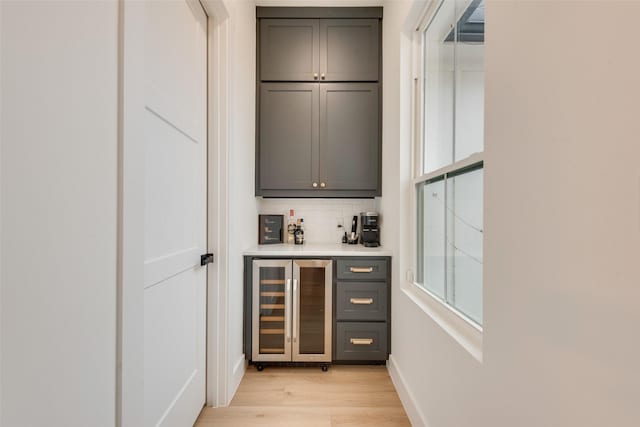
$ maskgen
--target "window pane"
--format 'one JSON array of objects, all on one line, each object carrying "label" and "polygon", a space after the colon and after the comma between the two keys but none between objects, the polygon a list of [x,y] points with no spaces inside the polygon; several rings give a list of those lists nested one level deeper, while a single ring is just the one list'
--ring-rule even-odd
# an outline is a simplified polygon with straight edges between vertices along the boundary
[{"label": "window pane", "polygon": [[[455,161],[463,159],[474,153],[483,152],[484,131],[484,23],[483,2],[473,10],[469,18],[464,24],[459,22],[457,27],[458,35],[456,45],[455,120]],[[482,19],[482,23],[478,22],[469,22],[475,19]]]},{"label": "window pane", "polygon": [[418,190],[419,210],[418,217],[419,226],[418,245],[420,249],[418,263],[419,267],[418,274],[418,283],[444,300],[445,294],[445,216],[444,194],[445,184],[442,180],[432,183],[419,185]]},{"label": "window pane", "polygon": [[463,174],[447,178],[447,281],[447,302],[478,323],[482,323],[483,219],[483,169],[478,169]]},{"label": "window pane", "polygon": [[456,17],[455,1],[444,1],[433,20],[423,34],[423,74],[424,78],[423,133],[423,172],[430,172],[453,162],[454,115],[454,60],[455,56],[454,41],[448,38],[455,25]]}]

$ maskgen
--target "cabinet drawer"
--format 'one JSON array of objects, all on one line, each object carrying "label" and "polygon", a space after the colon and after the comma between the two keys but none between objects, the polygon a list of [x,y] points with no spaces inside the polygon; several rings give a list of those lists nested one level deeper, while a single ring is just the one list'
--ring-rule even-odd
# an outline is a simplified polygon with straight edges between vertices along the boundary
[{"label": "cabinet drawer", "polygon": [[335,360],[387,360],[388,351],[387,322],[338,322],[336,325],[336,347]]},{"label": "cabinet drawer", "polygon": [[336,320],[343,320],[382,321],[387,321],[388,302],[387,298],[388,286],[386,282],[338,282],[336,289]]},{"label": "cabinet drawer", "polygon": [[383,280],[387,278],[387,260],[383,259],[374,259],[363,258],[359,259],[337,259],[337,279],[358,280]]}]

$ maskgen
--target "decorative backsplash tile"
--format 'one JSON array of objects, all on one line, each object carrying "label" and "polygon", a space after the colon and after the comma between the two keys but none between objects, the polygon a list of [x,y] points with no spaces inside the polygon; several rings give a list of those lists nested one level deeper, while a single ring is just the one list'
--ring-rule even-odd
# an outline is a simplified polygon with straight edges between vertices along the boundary
[{"label": "decorative backsplash tile", "polygon": [[[340,243],[344,231],[350,231],[352,218],[364,211],[378,211],[378,199],[258,199],[259,214],[280,214],[285,215],[285,225],[289,216],[289,209],[294,209],[294,218],[304,218],[305,241],[311,243]],[[338,224],[342,224],[344,228],[338,228]]]}]

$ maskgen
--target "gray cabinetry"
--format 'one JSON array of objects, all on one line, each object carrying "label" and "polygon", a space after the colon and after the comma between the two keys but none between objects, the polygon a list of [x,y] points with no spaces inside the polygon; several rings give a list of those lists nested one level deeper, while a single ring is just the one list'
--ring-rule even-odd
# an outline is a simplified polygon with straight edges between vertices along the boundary
[{"label": "gray cabinetry", "polygon": [[387,321],[388,304],[387,293],[388,287],[386,282],[346,282],[338,281],[336,285],[336,321],[349,320]]},{"label": "gray cabinetry", "polygon": [[325,19],[320,21],[320,73],[321,79],[329,82],[352,81],[378,81],[379,71],[380,49],[379,42],[380,38],[379,33],[380,22],[376,19]]},{"label": "gray cabinetry", "polygon": [[260,87],[260,108],[261,114],[258,127],[260,144],[258,148],[259,166],[258,171],[261,190],[311,190],[314,182],[318,183],[319,113],[319,85],[312,83],[263,83]]},{"label": "gray cabinetry", "polygon": [[390,319],[390,261],[388,257],[381,258],[359,257],[357,258],[337,258],[336,263],[334,325],[335,346],[334,361],[385,361],[389,355]]},{"label": "gray cabinetry", "polygon": [[244,351],[246,356],[260,367],[264,362],[312,362],[381,363],[387,360],[390,350],[390,332],[391,284],[390,257],[329,257],[320,259],[244,256],[245,283],[244,290]]},{"label": "gray cabinetry", "polygon": [[260,67],[260,80],[265,81],[311,81],[319,79],[319,21],[314,19],[263,19],[260,23],[259,51]]},{"label": "gray cabinetry", "polygon": [[260,80],[265,81],[379,81],[380,44],[379,27],[381,22],[376,19],[261,19],[260,24],[259,52],[260,68]]},{"label": "gray cabinetry", "polygon": [[336,328],[336,358],[340,360],[353,360],[368,361],[375,360],[379,361],[386,360],[388,356],[388,343],[387,324],[379,322],[338,322]]},{"label": "gray cabinetry", "polygon": [[380,70],[381,48],[380,44],[381,8],[258,8],[258,89],[256,147],[256,195],[266,197],[373,197],[381,195],[381,127]]},{"label": "gray cabinetry", "polygon": [[319,168],[321,185],[330,190],[368,190],[375,191],[379,185],[379,122],[378,85],[374,83],[332,83],[320,85],[320,153]]},{"label": "gray cabinetry", "polygon": [[352,193],[359,190],[361,196],[375,193],[379,187],[379,163],[378,86],[374,83],[339,83],[327,84],[305,83],[264,83],[260,86],[259,155],[258,171],[260,188],[264,195],[282,190],[289,191],[310,191],[319,196],[329,194],[334,197],[339,192]]}]

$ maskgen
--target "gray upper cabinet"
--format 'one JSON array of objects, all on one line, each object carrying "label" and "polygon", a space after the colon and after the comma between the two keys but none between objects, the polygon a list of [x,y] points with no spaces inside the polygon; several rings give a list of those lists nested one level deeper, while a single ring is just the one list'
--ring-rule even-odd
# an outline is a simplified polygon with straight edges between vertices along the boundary
[{"label": "gray upper cabinet", "polygon": [[381,110],[380,81],[382,8],[298,8],[258,7],[256,151],[256,195],[266,197],[369,198],[381,195]]},{"label": "gray upper cabinet", "polygon": [[379,121],[378,83],[331,83],[320,86],[320,156],[319,167],[321,187],[331,190],[376,190],[378,186],[380,146],[377,142],[379,141]]},{"label": "gray upper cabinet", "polygon": [[259,53],[260,63],[260,80],[265,81],[311,81],[319,79],[319,21],[314,19],[262,19],[260,23]]},{"label": "gray upper cabinet", "polygon": [[380,57],[379,34],[379,19],[325,19],[320,21],[320,72],[321,80],[332,82],[349,81],[377,81]]},{"label": "gray upper cabinet", "polygon": [[259,144],[258,148],[259,168],[258,176],[261,189],[265,191],[282,190],[305,190],[312,189],[312,183],[318,181],[318,167],[317,163],[319,136],[319,85],[312,83],[262,83],[260,93]]}]

